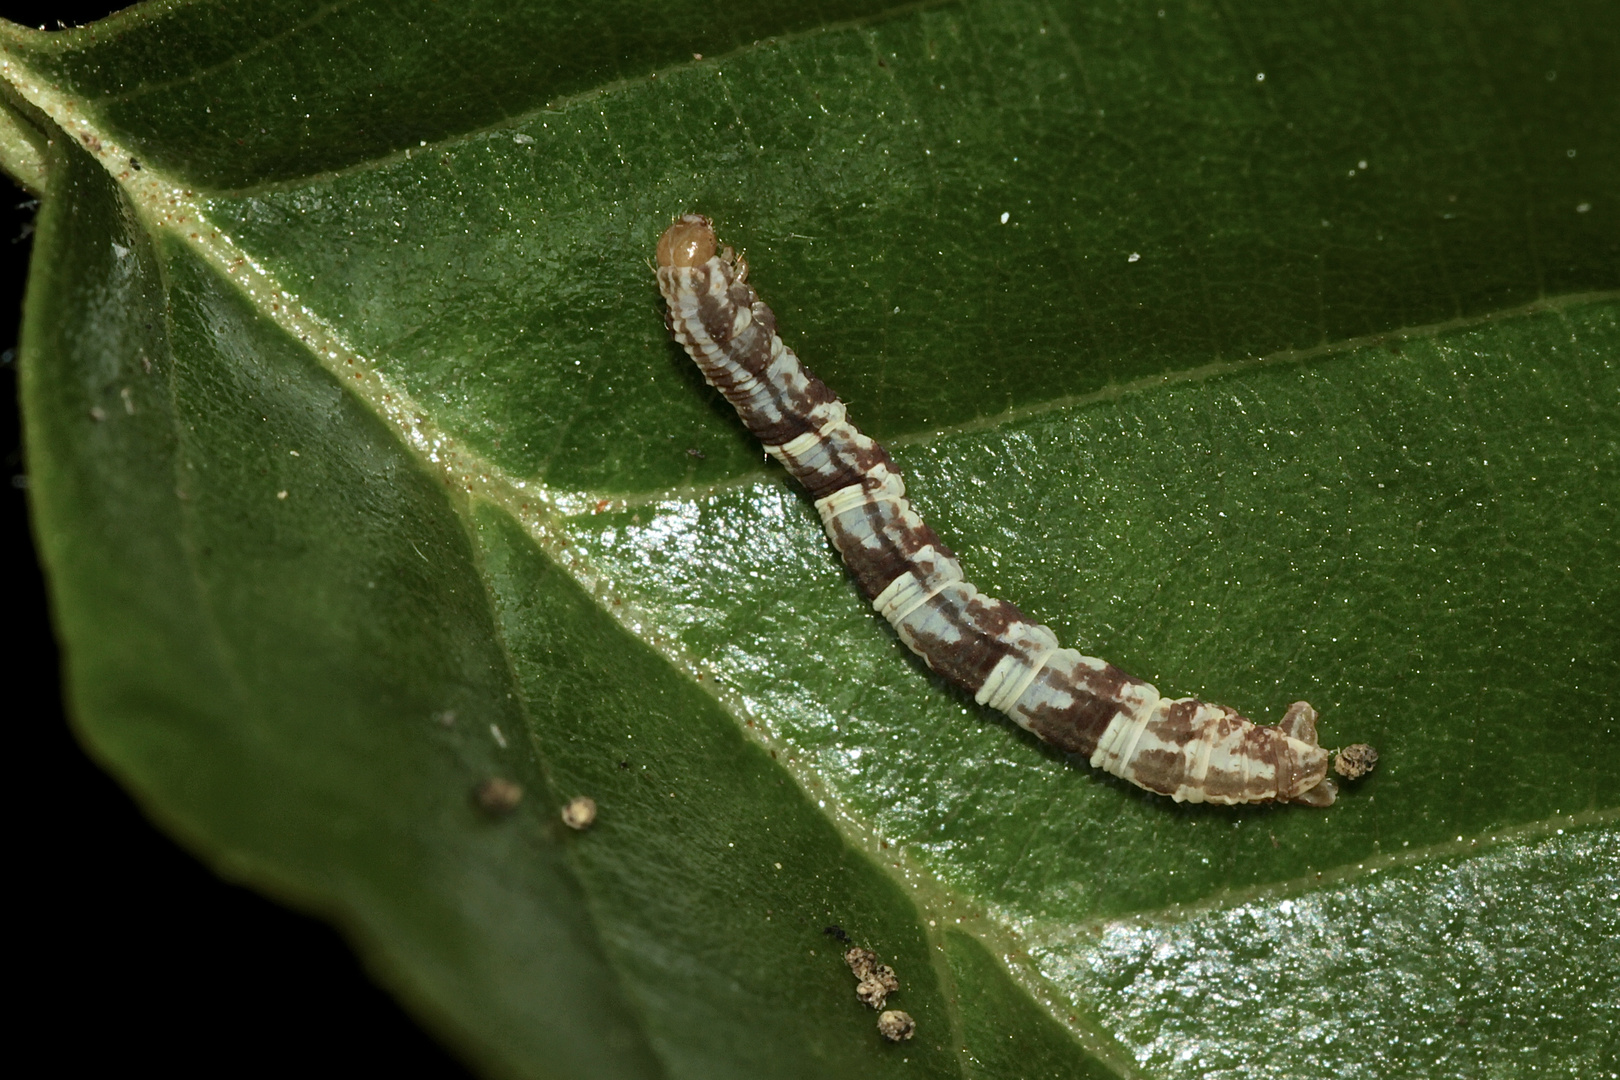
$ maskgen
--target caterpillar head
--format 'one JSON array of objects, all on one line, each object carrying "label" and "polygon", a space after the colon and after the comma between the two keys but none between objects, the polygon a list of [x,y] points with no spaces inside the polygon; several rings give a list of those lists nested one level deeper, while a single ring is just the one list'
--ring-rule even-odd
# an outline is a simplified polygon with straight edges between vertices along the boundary
[{"label": "caterpillar head", "polygon": [[715,255],[717,247],[715,235],[711,221],[702,215],[686,214],[675,221],[663,234],[657,246],[657,262],[659,267],[692,267],[704,264]]}]

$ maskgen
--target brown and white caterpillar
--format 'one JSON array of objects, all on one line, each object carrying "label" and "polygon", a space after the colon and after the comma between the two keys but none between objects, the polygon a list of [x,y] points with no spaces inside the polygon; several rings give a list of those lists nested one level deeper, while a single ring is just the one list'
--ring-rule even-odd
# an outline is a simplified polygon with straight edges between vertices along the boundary
[{"label": "brown and white caterpillar", "polygon": [[700,215],[685,215],[664,232],[657,247],[657,274],[669,327],[712,385],[734,406],[745,425],[811,494],[829,536],[865,595],[928,666],[1043,740],[1135,784],[1179,801],[1231,804],[1280,800],[1324,807],[1334,802],[1337,788],[1326,776],[1330,755],[1316,743],[1316,712],[1306,701],[1293,703],[1277,726],[1259,726],[1229,709],[1188,698],[1170,700],[1112,665],[1059,646],[1053,633],[1007,602],[984,595],[964,578],[959,562],[907,501],[901,475],[885,450],[847,421],[844,403],[804,367],[776,333],[775,316],[747,282],[747,262],[717,245],[711,222]]}]

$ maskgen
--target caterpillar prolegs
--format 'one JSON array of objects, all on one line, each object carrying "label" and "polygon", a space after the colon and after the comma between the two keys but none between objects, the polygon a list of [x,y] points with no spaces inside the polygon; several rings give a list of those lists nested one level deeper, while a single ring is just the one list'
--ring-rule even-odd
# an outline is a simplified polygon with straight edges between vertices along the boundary
[{"label": "caterpillar prolegs", "polygon": [[1230,709],[1189,698],[1171,700],[1108,663],[1059,646],[1053,633],[1007,602],[984,595],[965,579],[957,559],[909,505],[900,473],[884,449],[848,422],[844,404],[802,364],[776,333],[775,316],[747,282],[747,262],[718,247],[711,223],[700,215],[685,215],[664,232],[657,247],[657,273],[669,327],[709,381],[736,409],[744,424],[811,494],[829,536],[865,595],[928,666],[1045,741],[1067,752],[1088,756],[1092,765],[1173,800],[1225,804],[1282,800],[1323,807],[1333,803],[1337,788],[1326,776],[1330,755],[1317,744],[1315,709],[1296,701],[1277,726],[1258,726]]}]

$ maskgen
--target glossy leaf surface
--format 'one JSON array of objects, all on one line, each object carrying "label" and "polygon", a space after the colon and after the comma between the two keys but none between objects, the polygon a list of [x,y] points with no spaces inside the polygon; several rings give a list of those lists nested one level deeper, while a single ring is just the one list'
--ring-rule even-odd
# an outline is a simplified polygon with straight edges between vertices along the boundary
[{"label": "glossy leaf surface", "polygon": [[[429,1023],[491,1071],[534,1076],[1363,1076],[1598,1075],[1614,1062],[1619,983],[1620,413],[1620,21],[1608,6],[1319,6],[765,5],[744,12],[634,5],[284,3],[151,5],[64,35],[4,27],[7,167],[44,191],[23,354],[32,490],[81,734],[160,817],[216,865],[339,920]],[[1374,742],[1382,764],[1330,809],[1176,807],[1068,761],[938,682],[867,609],[821,535],[814,514],[667,339],[646,260],[671,214],[700,208],[747,254],[790,342],[907,469],[910,492],[980,586],[1044,618],[1065,641],[1157,683],[1271,719],[1301,696],[1322,708],[1324,743]],[[833,925],[897,968],[917,1039],[888,1047],[853,993]],[[516,813],[493,820],[469,796],[492,775],[525,787]],[[564,830],[556,810],[580,792],[602,808],[591,831]]]}]

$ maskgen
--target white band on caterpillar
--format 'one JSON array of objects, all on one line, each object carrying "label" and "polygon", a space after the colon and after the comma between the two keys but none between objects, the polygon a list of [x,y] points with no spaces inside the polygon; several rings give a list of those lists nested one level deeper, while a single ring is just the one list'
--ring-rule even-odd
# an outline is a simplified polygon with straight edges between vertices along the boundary
[{"label": "white band on caterpillar", "polygon": [[897,625],[909,615],[932,599],[948,587],[961,581],[961,577],[939,575],[925,579],[909,571],[895,579],[871,604],[889,623]]},{"label": "white band on caterpillar", "polygon": [[1029,661],[1015,653],[1009,653],[999,661],[975,696],[977,703],[1005,713],[1010,711],[1060,647],[1055,643],[1038,653]]},{"label": "white band on caterpillar", "polygon": [[811,431],[802,434],[787,442],[776,446],[766,445],[762,448],[770,455],[778,460],[799,460],[822,443],[823,437],[819,431]]},{"label": "white band on caterpillar", "polygon": [[886,474],[878,487],[869,489],[862,484],[853,484],[838,490],[816,501],[815,505],[824,523],[829,523],[850,510],[871,504],[887,502],[901,509],[909,509],[909,503],[905,499],[905,490],[902,478],[896,472]]},{"label": "white band on caterpillar", "polygon": [[1125,776],[1122,768],[1134,755],[1136,747],[1153,716],[1165,703],[1161,702],[1153,709],[1134,714],[1124,712],[1117,714],[1109,724],[1090,760],[1090,764],[1118,776]]}]

